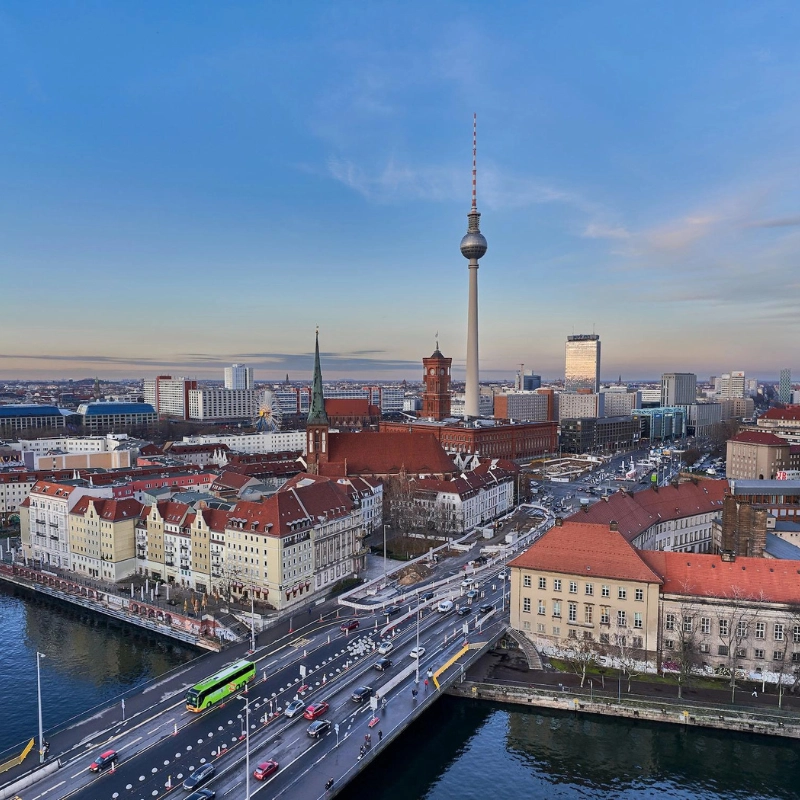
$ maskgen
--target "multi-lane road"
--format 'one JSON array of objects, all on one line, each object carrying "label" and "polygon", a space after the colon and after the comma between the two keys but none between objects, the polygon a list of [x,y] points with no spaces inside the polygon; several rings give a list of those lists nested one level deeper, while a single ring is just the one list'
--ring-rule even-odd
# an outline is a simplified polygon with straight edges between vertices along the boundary
[{"label": "multi-lane road", "polygon": [[[353,617],[328,620],[305,628],[303,634],[282,646],[261,648],[251,657],[258,669],[257,678],[243,693],[198,715],[185,710],[182,693],[164,699],[157,711],[99,741],[96,736],[82,752],[75,749],[59,770],[22,793],[22,800],[55,800],[60,797],[87,800],[143,800],[168,796],[183,800],[192,793],[182,788],[182,782],[199,767],[212,763],[215,775],[204,785],[220,798],[235,800],[246,797],[248,774],[251,797],[314,798],[325,795],[325,783],[332,778],[337,789],[358,766],[360,749],[370,733],[370,754],[384,746],[434,690],[430,675],[462,648],[466,639],[478,637],[507,618],[502,609],[505,582],[498,577],[501,564],[475,577],[474,599],[466,596],[473,587],[461,586],[461,576],[454,576],[446,594],[471,610],[465,615],[437,611],[440,595],[422,603],[417,625],[416,605],[406,606],[390,620],[383,614],[360,614],[357,629],[348,632],[339,628]],[[318,739],[307,735],[309,721],[300,714],[290,719],[283,714],[288,703],[297,698],[308,704],[324,701],[329,707],[319,718],[332,724]],[[386,698],[386,707],[373,712],[368,699],[361,703],[351,700],[354,688],[367,684],[379,698]],[[118,763],[98,774],[88,771],[92,760],[111,748],[118,753]],[[257,765],[268,758],[279,762],[279,769],[262,783],[251,776]],[[381,672],[373,667],[380,657],[378,645],[391,642],[391,667]],[[410,656],[417,643],[425,649],[419,660]],[[411,697],[414,686],[418,688],[418,698]],[[250,737],[245,738],[248,720]],[[249,744],[249,771],[246,763]]]}]

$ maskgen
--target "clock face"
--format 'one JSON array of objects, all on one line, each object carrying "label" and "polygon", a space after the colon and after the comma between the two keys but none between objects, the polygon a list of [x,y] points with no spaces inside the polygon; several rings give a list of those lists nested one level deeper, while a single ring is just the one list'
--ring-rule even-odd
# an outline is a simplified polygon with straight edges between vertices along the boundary
[{"label": "clock face", "polygon": [[436,369],[432,368],[429,370],[429,374],[431,375],[435,375],[435,370]]},{"label": "clock face", "polygon": [[444,369],[440,369],[439,371],[440,375],[444,375],[445,371]]}]

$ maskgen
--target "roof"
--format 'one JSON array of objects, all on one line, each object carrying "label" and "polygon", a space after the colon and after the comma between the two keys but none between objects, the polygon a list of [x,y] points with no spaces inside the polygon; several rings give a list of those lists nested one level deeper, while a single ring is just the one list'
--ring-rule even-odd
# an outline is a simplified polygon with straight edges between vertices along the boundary
[{"label": "roof", "polygon": [[213,454],[219,451],[229,452],[229,447],[225,444],[189,443],[171,442],[164,446],[164,454],[175,455],[179,455],[205,453]]},{"label": "roof", "polygon": [[782,408],[771,408],[758,417],[759,420],[781,420],[800,421],[800,405],[792,405]]},{"label": "roof", "polygon": [[685,518],[699,514],[721,511],[723,499],[728,489],[728,480],[714,480],[690,481],[658,488],[650,488],[634,493],[620,491],[570,516],[569,521],[609,524],[612,520],[617,522],[620,531],[629,542],[658,522]]},{"label": "roof", "polygon": [[94,403],[86,403],[79,406],[78,413],[87,416],[110,415],[127,415],[146,414],[153,415],[156,413],[152,405],[145,403],[103,402],[96,402]]},{"label": "roof", "polygon": [[767,532],[765,551],[775,559],[800,561],[800,547],[785,540],[773,533]]},{"label": "roof", "polygon": [[0,418],[38,417],[51,416],[59,416],[63,413],[58,407],[51,405],[25,404],[11,404],[7,405],[0,405]]},{"label": "roof", "polygon": [[640,551],[640,556],[663,581],[663,593],[735,600],[739,599],[760,600],[765,602],[794,603],[800,602],[800,561],[789,560],[785,561],[750,557],[738,557],[733,561],[723,561],[720,555],[683,553],[660,551]]},{"label": "roof", "polygon": [[75,490],[76,486],[63,483],[50,483],[42,481],[38,481],[31,489],[31,493],[41,494],[53,497],[67,497]]},{"label": "roof", "polygon": [[90,503],[93,503],[96,512],[101,519],[114,522],[135,518],[140,515],[143,507],[141,503],[132,498],[122,499],[104,499],[85,495],[77,501],[70,514],[83,516],[87,513]]},{"label": "roof", "polygon": [[800,496],[800,481],[782,480],[748,480],[736,479],[730,481],[730,491],[735,496],[763,495],[784,496]]},{"label": "roof", "polygon": [[324,474],[334,474],[337,468],[327,469],[332,465],[342,465],[347,475],[359,474],[376,475],[398,474],[404,471],[411,474],[455,474],[456,468],[435,437],[431,434],[404,435],[400,433],[363,432],[359,433],[330,433],[329,438],[329,465],[320,464],[320,471]]},{"label": "roof", "polygon": [[550,528],[539,540],[509,563],[510,567],[529,569],[573,575],[652,583],[661,583],[659,576],[642,560],[640,552],[633,547],[620,532],[611,530],[609,526],[580,522],[565,521],[562,525]]},{"label": "roof", "polygon": [[380,407],[370,404],[368,398],[354,399],[325,398],[325,411],[328,416],[381,416]]},{"label": "roof", "polygon": [[787,446],[787,441],[773,434],[765,432],[749,431],[744,431],[731,438],[729,441],[741,443],[760,445]]},{"label": "roof", "polygon": [[239,472],[228,471],[226,470],[213,481],[212,488],[227,488],[240,490],[254,481],[255,479],[248,475],[243,474]]},{"label": "roof", "polygon": [[492,469],[478,469],[462,474],[453,480],[427,479],[417,479],[413,481],[412,487],[425,491],[446,494],[457,494],[462,500],[476,495],[483,488],[514,480],[516,475],[511,471],[496,467]]}]

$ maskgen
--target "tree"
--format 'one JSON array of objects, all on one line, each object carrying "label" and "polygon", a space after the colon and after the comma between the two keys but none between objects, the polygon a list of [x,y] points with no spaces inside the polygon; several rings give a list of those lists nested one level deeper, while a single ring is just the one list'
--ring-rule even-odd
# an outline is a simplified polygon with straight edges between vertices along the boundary
[{"label": "tree", "polygon": [[[677,668],[678,676],[678,698],[682,699],[682,687],[689,682],[697,667],[699,658],[698,654],[699,646],[697,638],[699,622],[697,618],[698,608],[694,603],[684,602],[679,605],[674,623],[675,625],[673,630],[675,645],[671,659]],[[685,593],[690,594],[687,586]]]},{"label": "tree", "polygon": [[718,617],[718,636],[722,643],[718,649],[718,654],[726,657],[731,691],[731,703],[735,702],[736,679],[737,675],[736,662],[741,645],[748,637],[752,626],[759,615],[758,598],[749,598],[739,587],[733,586],[727,598],[727,607],[731,610],[727,615]]},{"label": "tree", "polygon": [[[782,709],[782,700],[784,689],[784,684],[788,683],[788,691],[794,695],[800,688],[800,608],[795,608],[788,611],[786,615],[779,624],[783,626],[782,634],[783,640],[776,640],[774,655],[779,655],[777,661],[778,707]],[[795,646],[799,647],[796,654],[794,650]]]},{"label": "tree", "polygon": [[597,663],[597,653],[594,647],[594,643],[589,639],[579,639],[568,639],[563,643],[562,648],[571,668],[581,679],[580,687],[583,688],[588,673],[591,667]]},{"label": "tree", "polygon": [[232,602],[233,586],[242,584],[242,568],[228,556],[220,569],[217,579],[219,590],[226,602]]},{"label": "tree", "polygon": [[614,656],[620,670],[627,680],[627,692],[630,693],[632,680],[642,674],[644,670],[644,654],[641,644],[641,635],[630,628],[621,628],[614,634]]}]

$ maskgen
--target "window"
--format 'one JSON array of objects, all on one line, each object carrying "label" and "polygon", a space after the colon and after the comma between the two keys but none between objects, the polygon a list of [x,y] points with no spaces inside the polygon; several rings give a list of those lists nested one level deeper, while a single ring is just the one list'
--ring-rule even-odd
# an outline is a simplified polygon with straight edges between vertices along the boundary
[{"label": "window", "polygon": [[687,633],[692,633],[692,617],[683,617],[683,631]]},{"label": "window", "polygon": [[773,654],[773,660],[776,661],[782,661],[784,658],[784,652],[782,651],[774,651]]},{"label": "window", "polygon": [[544,577],[539,577],[538,580],[538,588],[541,589],[546,589],[546,578]]},{"label": "window", "polygon": [[702,617],[700,621],[700,627],[701,633],[706,635],[710,634],[711,628],[711,618]]},{"label": "window", "polygon": [[[523,578],[523,586],[527,588],[531,587],[531,576],[526,574]],[[540,588],[543,588],[541,584],[544,579],[540,577]]]},{"label": "window", "polygon": [[754,652],[754,658],[760,660],[764,659],[765,655],[765,651],[762,649],[755,649]]},{"label": "window", "polygon": [[561,591],[561,580],[559,579],[554,579],[554,591]]},{"label": "window", "polygon": [[736,657],[739,658],[747,658],[747,650],[744,648],[737,648],[736,651]]},{"label": "window", "polygon": [[627,642],[626,637],[627,636],[621,635],[617,635],[616,638],[616,642],[619,647],[625,647]]},{"label": "window", "polygon": [[554,636],[560,636],[560,627],[558,626],[553,626],[552,630]]},{"label": "window", "polygon": [[593,639],[593,635],[591,631],[583,631],[583,639],[587,641],[592,641]]},{"label": "window", "polygon": [[587,624],[593,624],[593,606],[588,604],[584,605],[584,622]]},{"label": "window", "polygon": [[747,633],[748,625],[747,621],[743,620],[739,620],[737,624],[737,638],[742,639],[747,637]]},{"label": "window", "polygon": [[793,628],[793,642],[796,643],[800,643],[800,625],[795,625]]},{"label": "window", "polygon": [[577,639],[577,633],[575,629],[568,629],[568,638],[571,639]]},{"label": "window", "polygon": [[523,612],[526,613],[530,613],[531,609],[531,602],[530,598],[523,598]]},{"label": "window", "polygon": [[675,622],[676,618],[674,614],[667,613],[665,619],[665,629],[671,631],[675,629]]},{"label": "window", "polygon": [[774,641],[784,641],[784,625],[777,623],[774,626]]},{"label": "window", "polygon": [[[589,596],[593,596],[593,584],[589,583],[588,583],[586,584],[585,585],[585,594]],[[797,629],[800,630],[800,628]],[[797,640],[800,641],[800,639]]]},{"label": "window", "polygon": [[537,632],[542,634],[546,633],[546,626],[542,623],[538,623],[537,626]]},{"label": "window", "polygon": [[640,588],[636,588],[638,589],[635,589],[635,600],[638,601],[643,601],[644,599],[644,590]]},{"label": "window", "polygon": [[721,656],[727,656],[729,652],[729,649],[727,645],[719,645],[718,648],[718,654]]},{"label": "window", "polygon": [[634,628],[639,628],[640,630],[643,626],[642,614],[639,612],[634,612]]},{"label": "window", "polygon": [[607,585],[602,585],[601,589],[601,593],[602,597],[610,597],[610,587]]},{"label": "window", "polygon": [[526,630],[530,630],[530,622],[528,621],[524,621],[523,624],[523,629]]},{"label": "window", "polygon": [[701,643],[699,648],[701,653],[709,653],[710,651],[710,645],[707,643]]},{"label": "window", "polygon": [[603,644],[609,644],[609,634],[607,633],[601,633],[600,636],[600,643]]},{"label": "window", "polygon": [[793,663],[800,663],[800,652],[793,652],[792,655],[791,659]]},{"label": "window", "polygon": [[539,599],[538,604],[538,615],[542,615],[546,614],[546,606],[544,601]]},{"label": "window", "polygon": [[643,646],[643,638],[640,636],[634,636],[632,640],[633,647],[641,649]]},{"label": "window", "polygon": [[561,617],[561,601],[553,601],[553,617]]},{"label": "window", "polygon": [[568,618],[570,622],[577,622],[577,603],[570,602],[568,605]]},{"label": "window", "polygon": [[665,649],[671,650],[674,649],[674,641],[672,640],[665,640],[664,643]]},{"label": "window", "polygon": [[627,599],[626,598],[627,593],[626,588],[622,587],[618,587],[618,599],[623,600]]},{"label": "window", "polygon": [[578,587],[577,582],[571,581],[569,583],[569,593],[575,594],[578,590]]},{"label": "window", "polygon": [[729,620],[719,620],[719,635],[722,637],[727,637],[729,634]]},{"label": "window", "polygon": [[755,639],[765,639],[766,623],[762,622],[757,622],[755,626]]},{"label": "window", "polygon": [[626,611],[622,610],[618,610],[617,615],[617,623],[618,627],[625,627],[627,623]]},{"label": "window", "polygon": [[600,609],[601,614],[600,619],[600,623],[606,625],[610,625],[610,611],[609,607],[605,606],[601,606]]}]

